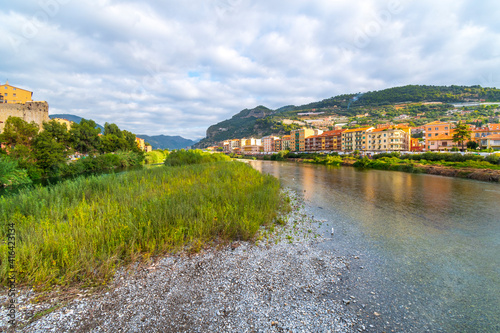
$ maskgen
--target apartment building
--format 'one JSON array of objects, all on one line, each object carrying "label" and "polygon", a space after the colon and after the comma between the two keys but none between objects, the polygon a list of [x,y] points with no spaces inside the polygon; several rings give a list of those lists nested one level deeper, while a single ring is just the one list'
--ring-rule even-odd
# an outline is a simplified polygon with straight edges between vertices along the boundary
[{"label": "apartment building", "polygon": [[276,140],[280,140],[280,138],[275,136],[266,136],[261,139],[262,140],[263,150],[265,152],[271,152],[278,151],[277,149],[276,151],[275,142]]},{"label": "apartment building", "polygon": [[235,152],[235,150],[240,148],[241,144],[241,140],[239,139],[230,139],[232,140],[228,140],[224,141],[223,146],[223,151],[226,153],[231,153]]},{"label": "apartment building", "polygon": [[367,142],[366,143],[367,150],[376,152],[387,151],[410,151],[410,130],[405,131],[405,130],[397,128],[379,128],[366,133]]},{"label": "apartment building", "polygon": [[[452,138],[452,134],[453,124],[447,122],[435,121],[424,125],[425,131],[425,144],[427,150],[434,150],[438,147],[449,147],[449,142]],[[442,140],[442,144],[439,143],[438,136]]]},{"label": "apartment building", "polygon": [[365,127],[361,128],[345,130],[342,134],[342,151],[352,151],[357,150],[362,151],[367,150],[367,133],[368,133],[374,130],[374,127]]},{"label": "apartment building", "polygon": [[242,148],[245,146],[251,146],[253,145],[260,146],[262,145],[262,141],[261,139],[251,138],[244,138],[240,140],[240,148]]},{"label": "apartment building", "polygon": [[291,135],[283,135],[281,139],[281,149],[278,151],[286,150],[290,150],[291,140]]},{"label": "apartment building", "polygon": [[305,151],[305,139],[310,136],[322,134],[323,132],[322,130],[314,129],[310,129],[305,128],[301,129],[293,130],[291,132],[290,151]]},{"label": "apartment building", "polygon": [[314,135],[306,138],[305,141],[305,151],[328,151],[341,150],[341,136],[342,130],[331,130],[333,131],[328,131],[318,135]]}]

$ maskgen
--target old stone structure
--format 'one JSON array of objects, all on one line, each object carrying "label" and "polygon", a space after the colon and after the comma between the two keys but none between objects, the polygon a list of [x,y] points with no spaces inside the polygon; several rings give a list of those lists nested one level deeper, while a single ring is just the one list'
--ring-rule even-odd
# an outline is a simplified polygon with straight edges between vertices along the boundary
[{"label": "old stone structure", "polygon": [[49,107],[47,102],[28,102],[24,103],[18,103],[14,104],[4,103],[0,103],[0,133],[3,131],[6,121],[9,116],[19,117],[23,119],[28,122],[34,121],[36,123],[42,128],[42,123],[50,121],[49,116]]}]

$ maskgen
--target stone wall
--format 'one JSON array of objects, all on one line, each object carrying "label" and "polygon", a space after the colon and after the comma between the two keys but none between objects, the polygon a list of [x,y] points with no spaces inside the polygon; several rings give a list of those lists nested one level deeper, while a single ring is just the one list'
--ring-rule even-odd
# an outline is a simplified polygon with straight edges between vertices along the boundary
[{"label": "stone wall", "polygon": [[43,122],[47,122],[50,121],[49,116],[49,107],[47,102],[27,102],[23,104],[14,104],[0,103],[0,133],[2,132],[6,121],[9,116],[19,117],[23,119],[28,122],[34,121],[36,123],[41,127]]}]

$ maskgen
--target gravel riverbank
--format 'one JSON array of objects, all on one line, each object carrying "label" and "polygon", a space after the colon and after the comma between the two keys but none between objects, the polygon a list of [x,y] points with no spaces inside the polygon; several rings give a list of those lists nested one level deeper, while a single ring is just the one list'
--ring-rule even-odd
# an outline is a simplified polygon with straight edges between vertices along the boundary
[{"label": "gravel riverbank", "polygon": [[[107,290],[97,294],[81,292],[68,301],[61,301],[61,296],[54,296],[50,301],[32,303],[38,295],[24,290],[18,298],[19,305],[17,314],[18,332],[356,332],[365,330],[360,320],[349,309],[344,300],[338,298],[339,279],[347,270],[348,260],[318,246],[324,239],[317,232],[318,226],[326,221],[316,221],[305,214],[301,200],[297,194],[289,192],[294,207],[285,226],[262,230],[257,243],[235,242],[221,249],[208,248],[195,255],[182,254],[164,257],[147,266],[137,266],[119,271]],[[0,299],[2,306],[0,317],[0,330],[15,331],[7,325],[6,294],[1,294]]]}]

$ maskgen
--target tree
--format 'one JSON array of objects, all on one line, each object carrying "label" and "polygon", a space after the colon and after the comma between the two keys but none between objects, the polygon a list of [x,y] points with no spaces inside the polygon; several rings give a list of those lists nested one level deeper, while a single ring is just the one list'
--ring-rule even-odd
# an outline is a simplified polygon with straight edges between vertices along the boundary
[{"label": "tree", "polygon": [[473,149],[473,150],[477,149],[478,145],[478,143],[474,141],[468,141],[466,145],[467,148],[469,149]]},{"label": "tree", "polygon": [[56,138],[53,137],[51,132],[44,131],[39,134],[35,140],[34,145],[35,149],[34,154],[36,161],[37,166],[41,169],[47,174],[51,171],[55,171],[60,164],[65,162],[67,157],[67,148],[63,142],[58,142]]},{"label": "tree", "polygon": [[5,151],[9,154],[10,157],[18,161],[20,168],[25,168],[27,169],[34,164],[33,147],[34,140],[38,134],[39,130],[38,125],[34,122],[29,123],[18,117],[10,117],[6,120],[3,133],[0,136],[0,141],[6,145]]},{"label": "tree", "polygon": [[112,123],[111,124],[106,122],[104,126],[104,135],[108,135],[109,134],[114,135],[119,138],[121,138],[123,137],[123,133],[122,132],[116,124]]},{"label": "tree", "polygon": [[77,151],[84,154],[91,153],[95,153],[99,148],[100,141],[98,136],[101,130],[100,128],[96,128],[96,123],[92,120],[81,119],[80,124],[73,123],[70,130],[71,140],[72,147]]},{"label": "tree", "polygon": [[57,142],[63,144],[68,150],[70,147],[70,134],[66,125],[58,122],[52,119],[51,121],[43,123],[43,132],[47,133],[53,139]]},{"label": "tree", "polygon": [[459,123],[454,130],[453,138],[453,142],[456,142],[461,143],[462,151],[464,151],[464,143],[466,140],[470,140],[470,136],[471,132],[468,128],[467,124],[463,123]]}]

